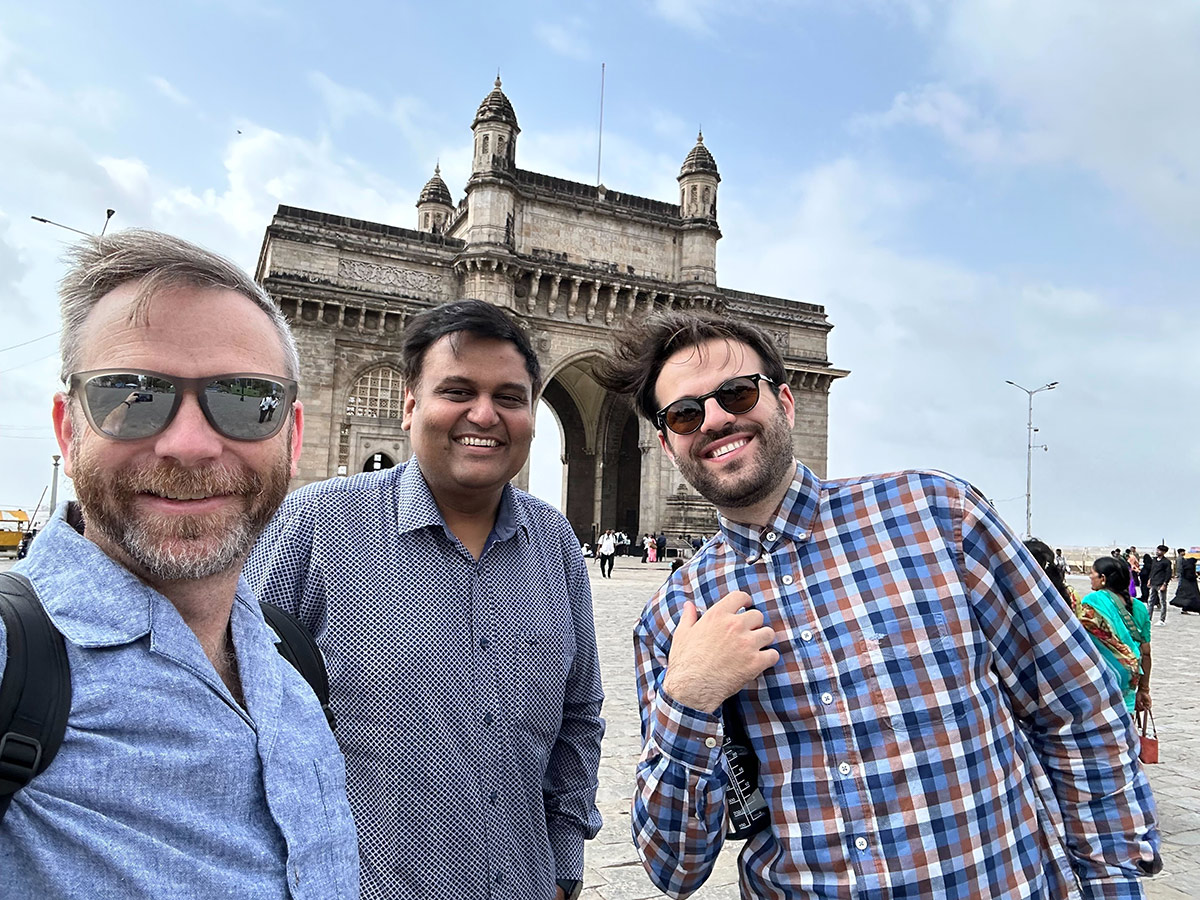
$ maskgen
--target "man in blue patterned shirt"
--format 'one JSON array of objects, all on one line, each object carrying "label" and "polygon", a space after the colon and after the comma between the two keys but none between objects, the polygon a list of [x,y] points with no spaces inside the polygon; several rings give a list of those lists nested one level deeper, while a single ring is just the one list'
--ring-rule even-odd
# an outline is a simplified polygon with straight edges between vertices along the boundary
[{"label": "man in blue patterned shirt", "polygon": [[674,314],[649,320],[623,338],[602,380],[609,389],[634,394],[640,412],[657,426],[662,447],[689,482],[719,508],[721,531],[651,598],[634,632],[644,746],[637,770],[632,820],[633,840],[654,883],[672,896],[685,897],[704,882],[723,843],[728,807],[736,798],[721,748],[727,730],[743,732],[760,765],[758,784],[765,803],[765,826],[746,841],[739,859],[743,897],[897,900],[901,898],[1142,898],[1139,875],[1159,868],[1159,840],[1152,794],[1137,759],[1137,740],[1116,684],[1072,613],[1013,534],[968,483],[926,470],[825,482],[794,459],[791,436],[796,406],[780,354],[763,332],[750,326]]},{"label": "man in blue patterned shirt", "polygon": [[[287,322],[262,288],[230,262],[174,237],[132,229],[79,244],[61,288],[63,378],[69,389],[53,398],[53,427],[79,502],[62,504],[15,570],[29,579],[64,643],[71,679],[71,705],[61,746],[48,768],[16,793],[0,825],[0,894],[7,900],[201,898],[352,900],[359,895],[355,830],[345,792],[345,765],[312,689],[275,649],[275,637],[240,572],[249,548],[281,502],[301,446],[302,408],[295,402],[298,355]],[[259,422],[259,397],[278,398],[280,414],[271,422]],[[5,629],[0,626],[0,674],[7,664]],[[3,753],[0,776],[9,776],[12,758]]]},{"label": "man in blue patterned shirt", "polygon": [[509,484],[528,459],[541,374],[536,354],[515,320],[491,304],[469,299],[437,307],[415,316],[403,333],[404,426],[411,434],[413,458],[394,469],[309,485],[291,494],[255,548],[245,573],[264,598],[300,616],[325,652],[363,859],[363,900],[425,898],[547,900],[579,893],[586,841],[602,825],[595,799],[603,721],[600,717],[602,694],[587,573],[577,540],[562,513]]}]

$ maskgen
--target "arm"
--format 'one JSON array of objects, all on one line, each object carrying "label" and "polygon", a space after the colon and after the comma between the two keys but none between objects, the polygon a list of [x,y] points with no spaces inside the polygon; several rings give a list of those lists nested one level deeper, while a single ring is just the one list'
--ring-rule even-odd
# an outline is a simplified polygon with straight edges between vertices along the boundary
[{"label": "arm", "polygon": [[683,600],[681,589],[672,581],[652,601],[634,633],[644,749],[637,768],[632,818],[633,838],[650,877],[661,890],[676,897],[686,896],[706,881],[724,841],[726,768],[721,763],[722,728],[717,712],[723,702],[779,660],[772,629],[764,625],[762,613],[749,607],[751,596],[741,591],[730,592],[708,608],[701,619],[693,603]]},{"label": "arm", "polygon": [[583,872],[585,840],[594,838],[603,822],[595,803],[601,745],[605,724],[600,714],[604,697],[594,629],[590,580],[581,554],[571,534],[562,538],[575,639],[575,657],[567,677],[562,722],[549,758],[543,791],[549,839],[555,862],[555,878],[580,881]]},{"label": "arm", "polygon": [[1141,644],[1141,652],[1142,668],[1141,677],[1135,700],[1135,711],[1150,710],[1152,706],[1150,691],[1150,678],[1152,663],[1150,642],[1146,641]]},{"label": "arm", "polygon": [[962,499],[961,542],[965,580],[975,615],[990,644],[994,666],[1014,712],[1052,786],[1063,819],[1065,843],[1086,898],[1142,898],[1137,876],[1160,865],[1156,811],[1148,782],[1137,760],[1137,738],[1120,696],[1085,631],[1063,605],[1047,601],[1054,589],[1017,539],[978,494],[968,489]]}]

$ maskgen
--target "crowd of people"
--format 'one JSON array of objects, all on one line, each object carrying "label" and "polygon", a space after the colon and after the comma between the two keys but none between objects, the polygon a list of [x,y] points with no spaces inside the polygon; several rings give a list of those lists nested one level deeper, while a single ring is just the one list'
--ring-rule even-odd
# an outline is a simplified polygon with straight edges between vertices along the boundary
[{"label": "crowd of people", "polygon": [[[408,319],[401,337],[403,420],[414,453],[403,465],[288,489],[305,438],[298,351],[287,321],[264,290],[233,264],[174,237],[133,229],[80,243],[61,287],[63,390],[52,399],[53,427],[78,499],[61,505],[0,592],[33,598],[22,614],[0,601],[0,667],[6,688],[26,670],[4,638],[32,616],[59,636],[71,687],[57,712],[61,742],[45,759],[24,715],[0,724],[0,854],[4,897],[486,898],[575,900],[583,891],[585,847],[603,825],[596,803],[604,701],[587,562],[565,516],[510,483],[527,463],[543,370],[527,333],[509,312],[475,299],[434,306]],[[1159,822],[1129,713],[1150,707],[1150,609],[1133,595],[1132,567],[1123,557],[1097,559],[1086,596],[1074,598],[1048,547],[1023,544],[970,483],[934,470],[826,480],[793,455],[796,403],[780,348],[758,327],[687,312],[661,312],[629,323],[595,374],[606,389],[629,397],[681,475],[719,511],[719,531],[680,554],[633,629],[642,750],[632,773],[631,837],[652,883],[675,898],[703,885],[729,834],[738,838],[743,897],[1143,897],[1140,878],[1161,869]],[[283,650],[262,609],[314,639],[328,665],[328,711]],[[246,382],[278,405],[213,403],[231,384]],[[128,403],[110,387],[153,378],[159,402]],[[610,577],[621,536],[608,530],[596,541],[602,577]],[[669,549],[662,531],[629,545],[649,564]],[[1164,605],[1169,574],[1153,560],[1145,588]]]}]

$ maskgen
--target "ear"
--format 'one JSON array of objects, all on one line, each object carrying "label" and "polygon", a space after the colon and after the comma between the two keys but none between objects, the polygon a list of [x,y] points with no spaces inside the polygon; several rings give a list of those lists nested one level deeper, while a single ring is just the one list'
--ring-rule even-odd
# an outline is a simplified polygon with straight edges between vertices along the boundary
[{"label": "ear", "polygon": [[410,431],[412,427],[413,414],[416,403],[415,395],[411,389],[406,387],[403,416],[401,425],[403,430]]},{"label": "ear", "polygon": [[297,471],[299,458],[301,454],[304,422],[303,407],[301,401],[296,401],[293,407],[291,439],[291,456],[290,477],[295,478]]},{"label": "ear", "polygon": [[675,455],[663,431],[659,429],[656,433],[659,439],[661,448],[672,464],[677,466]]},{"label": "ear", "polygon": [[71,415],[71,399],[68,394],[60,392],[54,395],[52,411],[52,418],[55,435],[63,460],[63,472],[66,477],[72,477],[72,450],[74,426]]},{"label": "ear", "polygon": [[789,425],[789,429],[794,427],[795,417],[795,402],[789,384],[785,383],[780,385],[778,397]]}]

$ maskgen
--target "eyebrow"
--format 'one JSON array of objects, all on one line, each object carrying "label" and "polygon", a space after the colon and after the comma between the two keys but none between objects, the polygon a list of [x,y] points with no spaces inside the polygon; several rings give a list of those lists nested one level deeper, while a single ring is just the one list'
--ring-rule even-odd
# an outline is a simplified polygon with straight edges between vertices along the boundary
[{"label": "eyebrow", "polygon": [[[437,387],[463,386],[478,388],[477,382],[463,376],[452,375],[444,378],[437,383]],[[530,386],[517,382],[510,382],[495,386],[491,393],[502,392],[516,392],[528,395],[531,390]]]}]

